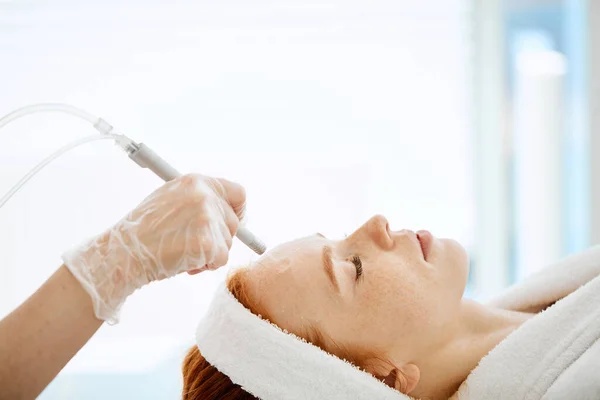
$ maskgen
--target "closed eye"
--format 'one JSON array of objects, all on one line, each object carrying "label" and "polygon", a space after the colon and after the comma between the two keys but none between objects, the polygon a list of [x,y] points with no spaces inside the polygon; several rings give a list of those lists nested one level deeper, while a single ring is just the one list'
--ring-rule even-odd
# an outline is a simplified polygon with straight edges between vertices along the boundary
[{"label": "closed eye", "polygon": [[363,274],[363,269],[362,262],[360,258],[360,257],[355,255],[354,257],[353,255],[351,262],[355,265],[356,271],[356,281],[360,281],[359,280]]}]

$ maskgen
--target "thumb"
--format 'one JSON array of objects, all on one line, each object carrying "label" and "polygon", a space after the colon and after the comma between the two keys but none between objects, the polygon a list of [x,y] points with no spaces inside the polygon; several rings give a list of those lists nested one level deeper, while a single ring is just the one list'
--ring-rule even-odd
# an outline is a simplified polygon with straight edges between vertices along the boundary
[{"label": "thumb", "polygon": [[246,193],[244,187],[237,183],[220,178],[218,181],[223,189],[223,197],[226,202],[230,205],[240,221],[244,218],[245,214],[246,202]]}]

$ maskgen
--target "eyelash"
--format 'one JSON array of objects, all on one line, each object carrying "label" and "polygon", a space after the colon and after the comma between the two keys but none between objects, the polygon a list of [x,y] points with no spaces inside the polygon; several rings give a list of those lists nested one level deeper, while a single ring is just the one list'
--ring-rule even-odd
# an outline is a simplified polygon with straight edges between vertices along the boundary
[{"label": "eyelash", "polygon": [[362,275],[363,273],[362,261],[361,261],[360,257],[355,255],[356,256],[353,256],[351,262],[355,265],[356,269],[356,281],[358,281]]}]

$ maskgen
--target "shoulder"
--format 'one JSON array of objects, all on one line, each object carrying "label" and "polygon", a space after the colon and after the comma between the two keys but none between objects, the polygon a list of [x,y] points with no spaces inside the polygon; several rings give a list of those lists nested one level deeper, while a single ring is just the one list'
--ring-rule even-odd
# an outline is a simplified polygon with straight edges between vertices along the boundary
[{"label": "shoulder", "polygon": [[531,276],[507,289],[496,298],[491,301],[488,305],[504,309],[527,312],[538,312],[544,309],[573,292],[583,285],[600,275],[600,244],[586,250],[566,257],[552,264],[547,266]]}]

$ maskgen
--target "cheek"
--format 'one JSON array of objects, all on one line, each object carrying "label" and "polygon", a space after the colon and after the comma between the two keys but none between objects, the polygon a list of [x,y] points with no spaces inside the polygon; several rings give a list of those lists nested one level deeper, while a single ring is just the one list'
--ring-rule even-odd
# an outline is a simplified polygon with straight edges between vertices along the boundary
[{"label": "cheek", "polygon": [[392,268],[380,268],[372,272],[371,279],[365,281],[364,292],[361,297],[363,313],[366,314],[366,318],[384,326],[392,327],[396,330],[410,329],[432,317],[431,290],[432,285],[431,278],[424,270],[419,273],[419,268],[426,268],[422,264],[413,266],[396,266]]}]

